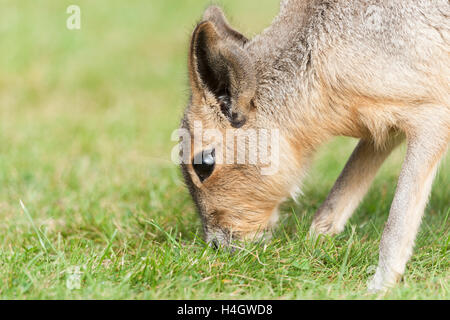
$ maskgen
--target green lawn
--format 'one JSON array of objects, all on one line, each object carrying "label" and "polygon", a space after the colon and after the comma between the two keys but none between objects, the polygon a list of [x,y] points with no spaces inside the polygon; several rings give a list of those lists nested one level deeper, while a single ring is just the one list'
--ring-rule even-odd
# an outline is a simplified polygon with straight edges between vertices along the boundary
[{"label": "green lawn", "polygon": [[[314,212],[325,198],[355,144],[355,140],[340,138],[323,147],[305,183],[304,194],[296,205],[292,200],[283,206],[281,221],[272,241],[265,246],[248,245],[247,249],[233,255],[207,248],[202,242],[200,222],[177,167],[170,162],[170,151],[175,144],[169,137],[177,126],[188,97],[186,58],[189,35],[209,1],[147,0],[117,1],[19,0],[0,0],[0,298],[5,299],[168,299],[240,298],[351,299],[373,299],[379,296],[366,294],[366,284],[377,262],[379,240],[386,219],[405,147],[396,151],[382,169],[366,199],[342,234],[320,245],[304,240]],[[396,299],[449,299],[450,266],[449,261],[449,199],[450,163],[447,157],[441,166],[417,242],[415,253],[407,269],[403,282],[384,297]],[[255,35],[271,22],[278,9],[278,0],[223,0],[231,21],[249,36]],[[74,2],[81,7],[81,30],[66,30],[66,8]]]}]

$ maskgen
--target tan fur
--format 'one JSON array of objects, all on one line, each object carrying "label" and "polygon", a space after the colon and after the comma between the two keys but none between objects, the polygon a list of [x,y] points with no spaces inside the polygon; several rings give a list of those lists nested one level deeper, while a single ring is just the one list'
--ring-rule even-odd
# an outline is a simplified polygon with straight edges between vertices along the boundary
[{"label": "tan fur", "polygon": [[[378,169],[392,150],[406,137],[408,149],[386,227],[380,246],[380,263],[370,289],[379,290],[394,283],[400,277],[411,254],[414,240],[438,164],[447,148],[450,138],[450,8],[448,1],[386,1],[364,0],[352,1],[288,0],[282,2],[280,13],[269,28],[250,40],[229,26],[221,10],[216,7],[209,8],[193,34],[189,59],[189,72],[192,96],[181,125],[194,135],[194,122],[200,122],[203,128],[217,129],[223,134],[232,128],[238,133],[250,129],[280,129],[280,166],[277,174],[265,176],[260,173],[261,164],[235,164],[217,165],[211,175],[201,183],[191,163],[182,164],[184,176],[202,218],[207,240],[227,244],[232,240],[250,238],[273,226],[280,203],[298,190],[303,175],[316,148],[333,136],[342,135],[361,139],[327,199],[315,216],[312,226],[312,233],[334,234],[340,232],[368,189]],[[212,139],[203,143],[219,150],[228,148]],[[192,154],[202,152],[191,145]]]}]

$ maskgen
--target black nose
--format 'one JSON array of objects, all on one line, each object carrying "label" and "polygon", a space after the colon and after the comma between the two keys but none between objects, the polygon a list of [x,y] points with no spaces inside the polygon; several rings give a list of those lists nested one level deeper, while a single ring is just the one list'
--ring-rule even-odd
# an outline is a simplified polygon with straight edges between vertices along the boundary
[{"label": "black nose", "polygon": [[208,151],[203,151],[202,153],[195,156],[192,164],[197,175],[202,182],[210,176],[214,170],[215,164],[215,150],[213,149]]},{"label": "black nose", "polygon": [[246,121],[246,117],[237,113],[233,112],[231,116],[231,124],[234,128],[238,128],[242,127],[245,123]]},{"label": "black nose", "polygon": [[219,249],[220,245],[218,240],[214,238],[211,242],[212,247],[216,250]]}]

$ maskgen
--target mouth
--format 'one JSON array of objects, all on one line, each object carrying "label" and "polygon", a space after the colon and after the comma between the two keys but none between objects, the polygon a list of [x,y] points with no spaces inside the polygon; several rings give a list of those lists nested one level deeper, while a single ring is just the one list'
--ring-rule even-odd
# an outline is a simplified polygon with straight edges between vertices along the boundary
[{"label": "mouth", "polygon": [[239,247],[232,243],[234,242],[230,241],[225,241],[221,242],[218,238],[212,238],[208,243],[209,246],[215,250],[218,251],[220,250],[232,254],[236,253],[238,251]]},{"label": "mouth", "polygon": [[252,236],[245,238],[240,237],[237,233],[233,234],[227,230],[219,229],[209,230],[205,233],[206,235],[205,239],[207,244],[212,248],[216,250],[225,250],[229,252],[233,253],[241,249],[241,245],[245,247],[245,243],[250,242],[254,244],[258,243],[260,244],[267,243],[272,237],[272,232],[259,232],[252,234]]},{"label": "mouth", "polygon": [[216,228],[218,229],[208,230],[206,232],[206,241],[212,248],[216,249],[225,248],[229,248],[231,243],[231,239],[232,237],[229,232],[220,228]]}]

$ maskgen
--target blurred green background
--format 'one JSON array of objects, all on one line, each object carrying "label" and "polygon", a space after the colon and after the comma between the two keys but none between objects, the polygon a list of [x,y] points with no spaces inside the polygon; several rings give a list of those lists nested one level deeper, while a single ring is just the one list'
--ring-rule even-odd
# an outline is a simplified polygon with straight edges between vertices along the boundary
[{"label": "blurred green background", "polygon": [[[246,297],[251,298],[296,298],[363,297],[367,275],[365,268],[376,263],[377,244],[391,201],[405,147],[395,152],[384,167],[371,192],[351,223],[361,226],[355,238],[359,241],[369,240],[346,258],[345,267],[353,260],[355,270],[348,273],[349,284],[335,283],[336,275],[341,271],[350,228],[327,249],[312,249],[293,239],[306,232],[314,212],[324,199],[357,141],[349,139],[337,138],[322,149],[305,183],[304,194],[297,205],[289,201],[283,210],[282,229],[272,251],[267,254],[263,273],[250,254],[247,264],[221,253],[194,256],[203,252],[200,223],[177,168],[170,160],[170,152],[175,144],[170,138],[172,131],[177,128],[188,97],[186,60],[190,34],[210,1],[140,0],[120,1],[0,0],[0,298],[212,298]],[[449,163],[444,161],[438,176],[418,245],[424,252],[416,254],[419,273],[411,277],[418,282],[413,289],[402,288],[392,296],[402,298],[433,297],[448,298],[448,259]],[[268,26],[278,11],[278,0],[224,1],[220,3],[234,26],[248,36],[253,36]],[[66,29],[67,7],[76,3],[81,9],[81,30]],[[79,265],[83,273],[81,289],[67,289],[67,269]],[[336,252],[336,261],[327,266],[320,263],[321,250],[331,257]],[[290,270],[293,261],[306,261],[296,271],[287,275],[279,270]],[[235,268],[240,277],[227,275],[223,268]],[[29,215],[18,205],[21,199],[28,209]],[[284,284],[281,274],[292,279]],[[363,257],[358,253],[361,248],[369,256]],[[192,262],[194,258],[200,261],[196,268]],[[293,222],[301,218],[300,226]],[[419,279],[431,279],[423,284]],[[215,262],[218,268],[210,271]]]}]

